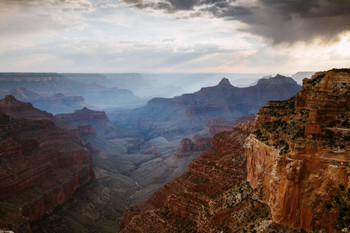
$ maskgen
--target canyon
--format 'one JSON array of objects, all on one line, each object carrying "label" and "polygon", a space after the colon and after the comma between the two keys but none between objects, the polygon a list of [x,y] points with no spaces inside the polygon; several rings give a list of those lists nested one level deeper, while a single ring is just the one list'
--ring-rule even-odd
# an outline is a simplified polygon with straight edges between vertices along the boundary
[{"label": "canyon", "polygon": [[[339,211],[333,197],[343,195],[338,184],[348,185],[348,121],[349,115],[348,78],[346,70],[335,70],[317,74],[311,80],[304,80],[303,89],[293,79],[279,75],[262,78],[250,87],[240,88],[232,85],[225,77],[215,86],[203,88],[197,92],[170,98],[153,98],[142,108],[124,109],[91,110],[95,107],[88,104],[71,111],[54,115],[36,108],[30,103],[24,103],[9,95],[0,101],[0,110],[14,121],[46,121],[67,137],[86,153],[89,159],[81,161],[75,167],[88,167],[89,173],[80,183],[73,179],[75,173],[65,173],[72,180],[67,191],[46,192],[43,184],[44,201],[37,200],[23,208],[16,207],[24,216],[0,225],[8,228],[36,232],[115,232],[118,228],[122,232],[180,232],[185,230],[193,232],[255,232],[290,232],[306,230],[324,230],[331,233],[336,222],[335,217]],[[45,145],[53,145],[61,153],[61,144],[74,148],[71,144],[63,142],[59,133],[56,138],[40,132],[46,127],[35,125],[41,136],[32,134],[26,138],[9,136],[0,140],[0,153],[13,157],[37,154],[45,137]],[[12,93],[24,101],[36,98],[49,98],[23,88],[12,88]],[[91,75],[66,74],[61,76],[66,80],[77,78],[74,82],[95,82],[98,77]],[[55,180],[56,190],[66,190],[64,182],[54,175],[50,182]],[[46,157],[47,170],[55,170],[56,158]],[[36,178],[45,180],[42,175],[32,177],[28,174],[26,179],[32,179],[35,184]],[[56,94],[57,99],[75,97]],[[11,200],[4,196],[4,206]],[[330,203],[331,208],[325,207],[325,202]],[[21,193],[20,189],[13,189],[15,193]],[[102,78],[101,84],[110,81]]]},{"label": "canyon", "polygon": [[84,107],[93,107],[99,109],[107,108],[130,107],[138,106],[143,104],[144,100],[136,96],[129,90],[117,87],[103,75],[95,74],[70,74],[48,73],[0,73],[0,99],[8,95],[13,95],[21,101],[31,102],[34,106],[53,113],[63,113],[72,111]]},{"label": "canyon", "polygon": [[124,213],[120,232],[276,232],[317,231],[335,232],[339,210],[339,198],[349,185],[350,107],[350,69],[334,69],[329,71],[314,74],[311,79],[304,79],[302,90],[286,101],[272,101],[259,110],[255,122],[236,126],[232,132],[217,133],[214,137],[212,147],[190,164],[188,171],[156,192],[148,201],[128,208]]},{"label": "canyon", "polygon": [[111,113],[111,121],[119,125],[137,127],[150,138],[159,136],[160,135],[170,139],[180,135],[190,135],[203,129],[208,120],[212,118],[231,119],[236,119],[242,116],[257,112],[259,108],[265,105],[268,100],[281,100],[286,99],[294,95],[301,87],[291,78],[279,75],[273,77],[260,79],[257,84],[252,86],[241,88],[233,86],[227,78],[223,78],[216,86],[202,88],[197,92],[185,94],[171,98],[152,98],[145,106],[131,110],[121,111]]}]

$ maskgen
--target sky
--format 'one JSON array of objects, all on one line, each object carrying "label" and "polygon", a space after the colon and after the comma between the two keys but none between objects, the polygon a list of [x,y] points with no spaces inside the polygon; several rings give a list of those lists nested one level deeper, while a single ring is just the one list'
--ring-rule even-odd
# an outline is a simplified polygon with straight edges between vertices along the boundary
[{"label": "sky", "polygon": [[273,72],[290,73],[301,71],[319,71],[333,68],[350,67],[350,0],[160,0],[0,0],[0,72],[91,72],[102,73],[125,72],[162,73],[265,73]]}]

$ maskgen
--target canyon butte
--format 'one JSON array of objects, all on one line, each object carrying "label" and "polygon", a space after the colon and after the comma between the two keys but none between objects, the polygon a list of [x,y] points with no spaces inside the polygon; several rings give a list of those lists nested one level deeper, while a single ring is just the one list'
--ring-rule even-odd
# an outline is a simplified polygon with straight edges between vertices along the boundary
[{"label": "canyon butte", "polygon": [[350,69],[335,69],[325,72],[318,72],[309,79],[304,79],[302,90],[288,100],[268,102],[266,106],[260,109],[254,122],[237,125],[234,130],[215,134],[212,147],[190,164],[188,171],[159,190],[146,202],[129,207],[124,213],[120,231],[125,232],[306,232],[333,232],[345,230],[349,223],[349,200],[345,196],[349,193],[350,157]]}]

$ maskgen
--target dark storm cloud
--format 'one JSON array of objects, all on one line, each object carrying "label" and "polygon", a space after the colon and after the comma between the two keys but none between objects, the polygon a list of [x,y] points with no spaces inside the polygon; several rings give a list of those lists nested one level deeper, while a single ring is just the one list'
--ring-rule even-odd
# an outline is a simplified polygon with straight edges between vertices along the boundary
[{"label": "dark storm cloud", "polygon": [[265,0],[260,0],[259,5],[255,8],[251,8],[251,14],[241,17],[234,16],[233,19],[241,21],[248,25],[243,30],[262,36],[269,39],[274,43],[282,43],[284,42],[291,43],[299,41],[310,41],[318,38],[324,42],[332,42],[338,39],[339,34],[350,30],[350,1],[346,0]]},{"label": "dark storm cloud", "polygon": [[[339,35],[343,32],[350,30],[350,0],[257,0],[254,5],[245,5],[232,0],[166,0],[155,3],[153,1],[141,0],[125,0],[126,2],[131,3],[136,7],[141,8],[152,8],[165,11],[174,14],[179,11],[192,11],[198,13],[208,13],[214,17],[243,22],[245,25],[241,30],[264,37],[275,44],[282,43],[292,43],[300,41],[311,41],[315,39],[319,39],[323,42],[332,42],[338,39]],[[201,14],[191,14],[196,17]]]}]

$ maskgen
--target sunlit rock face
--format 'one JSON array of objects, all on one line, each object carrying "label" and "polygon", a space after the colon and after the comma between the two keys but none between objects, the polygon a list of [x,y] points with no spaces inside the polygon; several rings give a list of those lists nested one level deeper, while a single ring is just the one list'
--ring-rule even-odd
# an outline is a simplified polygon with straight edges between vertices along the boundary
[{"label": "sunlit rock face", "polygon": [[[18,232],[30,232],[30,223],[39,219],[48,211],[61,204],[68,202],[77,189],[95,179],[90,152],[63,129],[57,127],[50,118],[54,118],[50,115],[34,108],[30,104],[22,103],[18,101],[11,96],[7,96],[4,100],[0,100],[0,192],[0,228],[6,229],[9,228]],[[32,119],[25,119],[26,116]]]},{"label": "sunlit rock face", "polygon": [[246,138],[254,129],[254,123],[247,123],[246,125],[240,124],[232,131],[219,133],[215,135],[212,146],[196,160],[190,164],[189,171],[173,181],[167,184],[145,203],[130,207],[125,211],[121,225],[121,232],[244,232],[298,232],[293,229],[272,223],[268,206],[256,200],[252,189],[246,179],[246,160],[243,145]]},{"label": "sunlit rock face", "polygon": [[[203,154],[196,160],[190,164],[189,171],[182,175],[178,178],[164,186],[164,188],[155,193],[151,199],[145,203],[131,207],[126,210],[121,224],[122,232],[211,232],[222,229],[237,230],[245,224],[252,225],[256,222],[267,219],[268,211],[266,207],[255,201],[251,201],[252,190],[245,180],[246,174],[244,152],[242,147],[244,140],[250,132],[252,128],[252,123],[247,126],[240,125],[232,132],[226,132],[217,134],[213,140],[213,146]],[[248,215],[244,214],[253,211],[261,213],[260,217],[248,224]],[[184,143],[184,147],[191,147],[191,143]],[[236,213],[235,217],[232,213]]]},{"label": "sunlit rock face", "polygon": [[339,183],[349,186],[350,132],[350,69],[341,69],[317,73],[310,79],[303,80],[303,88],[297,95],[285,101],[268,103],[266,107],[260,109],[256,119],[257,130],[247,138],[245,145],[245,152],[247,159],[247,174],[248,180],[254,189],[260,200],[268,204],[271,210],[273,221],[295,227],[307,229],[325,230],[333,233],[335,219],[337,215],[336,208],[327,209],[324,205],[324,201],[334,202],[333,196],[339,193]]}]

